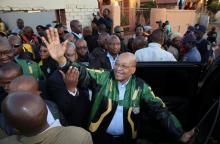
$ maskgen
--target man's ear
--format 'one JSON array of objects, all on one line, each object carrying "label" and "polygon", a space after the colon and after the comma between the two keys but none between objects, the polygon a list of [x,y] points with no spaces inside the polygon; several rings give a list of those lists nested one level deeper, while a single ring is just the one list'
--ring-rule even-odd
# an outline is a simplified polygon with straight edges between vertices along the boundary
[{"label": "man's ear", "polygon": [[133,67],[132,70],[132,76],[136,71],[136,67]]},{"label": "man's ear", "polygon": [[42,91],[37,91],[36,94],[40,96],[41,92]]}]

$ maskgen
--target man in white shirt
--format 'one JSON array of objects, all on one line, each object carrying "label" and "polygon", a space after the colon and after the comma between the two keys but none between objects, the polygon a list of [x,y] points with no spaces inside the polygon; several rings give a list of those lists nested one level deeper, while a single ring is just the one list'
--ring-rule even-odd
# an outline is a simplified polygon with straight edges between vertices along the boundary
[{"label": "man in white shirt", "polygon": [[163,49],[162,50],[162,45],[164,42],[164,32],[159,29],[156,29],[150,36],[150,43],[149,43],[147,48],[144,48],[137,51],[135,53],[136,58],[137,62],[157,61],[176,61],[176,60],[172,54]]},{"label": "man in white shirt", "polygon": [[15,27],[12,31],[12,33],[18,34],[22,31],[24,27],[24,23],[23,19],[19,18],[19,20],[18,18],[16,22],[17,26],[18,27]]}]

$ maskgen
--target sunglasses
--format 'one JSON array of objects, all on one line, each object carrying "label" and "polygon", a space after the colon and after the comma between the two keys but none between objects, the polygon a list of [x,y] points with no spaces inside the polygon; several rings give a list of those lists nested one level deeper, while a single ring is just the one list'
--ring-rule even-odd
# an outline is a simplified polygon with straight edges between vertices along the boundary
[{"label": "sunglasses", "polygon": [[13,48],[17,48],[21,46],[20,44],[17,44],[13,45]]},{"label": "sunglasses", "polygon": [[117,31],[114,33],[120,33],[125,31]]}]

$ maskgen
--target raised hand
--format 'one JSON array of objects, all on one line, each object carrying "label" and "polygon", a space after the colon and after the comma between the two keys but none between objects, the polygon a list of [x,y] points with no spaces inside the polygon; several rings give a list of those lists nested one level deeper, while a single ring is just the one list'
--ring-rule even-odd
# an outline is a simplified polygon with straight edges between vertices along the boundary
[{"label": "raised hand", "polygon": [[181,137],[180,140],[182,143],[188,143],[192,137],[193,137],[195,133],[195,129],[193,129],[189,131],[184,133]]},{"label": "raised hand", "polygon": [[60,42],[59,36],[58,32],[56,28],[51,28],[48,30],[46,30],[46,34],[47,34],[48,41],[44,38],[46,37],[42,37],[43,42],[44,42],[47,47],[51,57],[61,65],[64,65],[66,62],[66,57],[65,59],[64,54],[66,50],[67,43],[68,41],[66,40],[63,45]]},{"label": "raised hand", "polygon": [[76,92],[75,91],[77,87],[79,75],[79,72],[77,68],[70,66],[68,70],[64,75],[64,72],[62,71],[60,71],[61,75],[62,73],[63,79],[68,90],[72,92]]}]

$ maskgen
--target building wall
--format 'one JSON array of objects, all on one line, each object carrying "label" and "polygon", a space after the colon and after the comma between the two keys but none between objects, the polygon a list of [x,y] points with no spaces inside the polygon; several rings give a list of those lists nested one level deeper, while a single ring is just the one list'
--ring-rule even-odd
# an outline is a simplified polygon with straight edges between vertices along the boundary
[{"label": "building wall", "polygon": [[[69,25],[70,21],[74,19],[78,19],[82,24],[84,26],[90,25],[93,18],[92,13],[98,13],[96,12],[100,10],[98,8],[98,4],[97,0],[66,0],[61,2],[60,0],[58,1],[54,1],[55,3],[58,2],[57,3],[56,7],[61,9],[65,9],[65,13],[67,26],[68,30],[70,30],[70,26]],[[45,25],[49,23],[52,23],[52,21],[56,20],[55,11],[56,10],[52,10],[47,12],[33,13],[32,14],[25,12],[10,12],[0,13],[0,16],[8,24],[10,28],[15,26],[16,24],[16,19],[19,18],[23,18],[25,22],[25,25],[28,25],[34,27],[39,24]],[[47,3],[49,8],[51,4],[52,3]],[[43,3],[38,2],[38,5],[42,4],[43,6]],[[44,8],[46,9],[47,7],[44,3]],[[25,3],[24,6],[22,7],[25,7]],[[60,5],[60,7],[58,6],[57,5]]]},{"label": "building wall", "polygon": [[93,20],[93,13],[95,13],[95,14],[99,11],[98,7],[98,3],[97,0],[73,0],[73,3],[66,4],[65,12],[66,14],[66,18],[67,26],[68,30],[70,30],[70,26],[69,25],[71,20],[75,19],[79,20],[82,24],[83,26],[87,26],[91,25],[91,21]]},{"label": "building wall", "polygon": [[154,30],[155,29],[159,26],[156,23],[156,21],[161,20],[164,22],[164,21],[168,20],[170,23],[173,32],[178,32],[182,34],[184,34],[186,31],[188,26],[190,25],[194,25],[196,23],[197,19],[197,18],[196,14],[194,10],[178,10],[172,9],[174,10],[168,9],[160,9],[155,8],[151,9],[150,23]]},{"label": "building wall", "polygon": [[43,12],[32,13],[22,12],[8,12],[6,13],[0,12],[0,16],[2,19],[7,25],[10,29],[14,29],[12,28],[16,27],[16,21],[18,18],[22,18],[24,21],[24,25],[27,26],[31,26],[36,33],[35,27],[38,25],[41,25],[52,24],[52,22],[56,20],[56,18],[55,11],[53,10],[49,11]]}]

